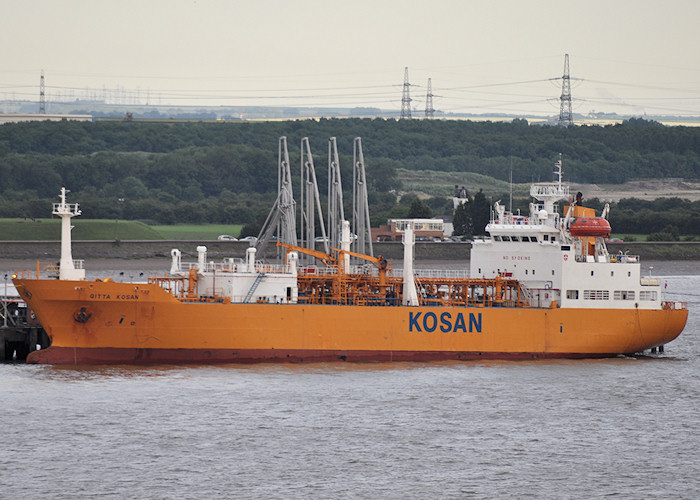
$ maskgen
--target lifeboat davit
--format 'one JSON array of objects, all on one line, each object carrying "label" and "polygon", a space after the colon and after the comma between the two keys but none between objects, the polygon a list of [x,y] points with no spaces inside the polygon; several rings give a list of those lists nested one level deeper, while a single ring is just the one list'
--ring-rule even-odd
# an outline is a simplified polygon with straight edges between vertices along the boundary
[{"label": "lifeboat davit", "polygon": [[592,237],[608,237],[611,231],[611,227],[608,221],[601,217],[576,217],[571,219],[569,230],[572,236],[581,237],[591,236]]}]

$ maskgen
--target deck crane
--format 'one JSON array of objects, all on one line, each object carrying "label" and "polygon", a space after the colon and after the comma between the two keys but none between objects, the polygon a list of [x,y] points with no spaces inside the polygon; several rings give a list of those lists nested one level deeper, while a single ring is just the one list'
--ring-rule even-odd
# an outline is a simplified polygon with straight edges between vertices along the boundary
[{"label": "deck crane", "polygon": [[286,244],[281,242],[277,242],[277,247],[283,247],[287,249],[287,253],[294,251],[315,257],[323,262],[327,267],[339,269],[338,262],[337,258],[329,254],[313,249],[306,248],[294,245]]},{"label": "deck crane", "polygon": [[383,295],[384,295],[388,286],[387,278],[387,273],[390,269],[388,265],[388,261],[382,256],[380,255],[376,257],[348,250],[344,250],[332,247],[331,250],[338,252],[339,257],[338,259],[339,263],[344,261],[343,257],[345,254],[370,262],[377,268],[379,276],[379,286]]}]

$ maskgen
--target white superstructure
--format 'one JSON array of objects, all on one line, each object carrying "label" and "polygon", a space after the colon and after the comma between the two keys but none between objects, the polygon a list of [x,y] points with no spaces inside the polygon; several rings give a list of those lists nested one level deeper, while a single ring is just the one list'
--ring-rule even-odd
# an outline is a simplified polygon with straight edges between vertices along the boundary
[{"label": "white superstructure", "polygon": [[[174,277],[187,278],[191,276],[197,283],[198,295],[205,297],[209,297],[213,300],[217,297],[228,297],[231,303],[296,303],[298,298],[297,270],[298,256],[297,252],[289,252],[286,265],[270,265],[256,260],[256,248],[248,247],[245,259],[227,258],[222,262],[207,261],[207,250],[205,246],[197,246],[198,262],[186,263],[181,262],[181,252],[176,249],[171,250],[172,262],[170,275]],[[178,294],[181,290],[173,290],[174,294]]]},{"label": "white superstructure", "polygon": [[592,209],[585,208],[576,203],[568,205],[564,218],[557,213],[556,203],[563,200],[571,202],[569,187],[561,183],[561,157],[555,165],[558,181],[550,183],[539,183],[531,186],[530,194],[538,201],[530,204],[530,213],[526,216],[509,213],[497,202],[494,207],[491,222],[485,227],[489,237],[474,240],[470,262],[470,274],[472,278],[501,276],[514,278],[522,282],[531,304],[542,307],[641,309],[658,309],[662,307],[660,279],[642,276],[639,257],[620,254],[611,256],[607,250],[602,232],[610,227],[606,221],[607,205],[601,217],[596,217]]}]

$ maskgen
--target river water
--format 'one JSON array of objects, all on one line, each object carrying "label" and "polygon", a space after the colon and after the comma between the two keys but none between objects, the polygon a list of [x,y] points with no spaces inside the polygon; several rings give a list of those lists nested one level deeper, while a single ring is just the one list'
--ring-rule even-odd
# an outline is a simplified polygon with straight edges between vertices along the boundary
[{"label": "river water", "polygon": [[214,366],[100,367],[66,368],[12,364],[0,365],[0,406],[4,428],[0,442],[0,498],[511,498],[700,498],[700,266],[693,262],[645,263],[668,284],[663,298],[689,302],[690,318],[684,333],[657,356],[591,361],[473,362]]}]

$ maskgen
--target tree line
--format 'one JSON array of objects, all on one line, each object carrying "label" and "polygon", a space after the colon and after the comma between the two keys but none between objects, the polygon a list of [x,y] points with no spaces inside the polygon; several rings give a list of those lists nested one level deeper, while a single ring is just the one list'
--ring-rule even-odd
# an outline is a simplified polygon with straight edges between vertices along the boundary
[{"label": "tree line", "polygon": [[[90,218],[120,218],[150,220],[162,223],[250,223],[270,208],[277,188],[277,141],[282,134],[288,137],[293,170],[298,172],[299,140],[309,136],[321,192],[327,180],[327,140],[336,136],[347,201],[351,193],[353,137],[363,137],[371,213],[381,219],[393,213],[407,213],[412,198],[401,197],[401,181],[396,168],[453,172],[474,172],[518,183],[552,180],[552,164],[559,152],[564,154],[566,181],[594,183],[617,183],[640,178],[682,177],[693,180],[700,178],[700,128],[668,126],[633,118],[618,125],[567,127],[538,126],[519,119],[509,122],[361,119],[325,119],[276,122],[44,122],[13,123],[0,126],[0,217],[45,217],[61,186],[66,186]],[[677,227],[680,234],[698,234],[697,206],[693,203],[628,209],[629,203],[621,203],[619,221],[614,222],[629,232],[648,232],[653,228]],[[444,198],[423,201],[437,214],[446,213],[448,192]]]}]

